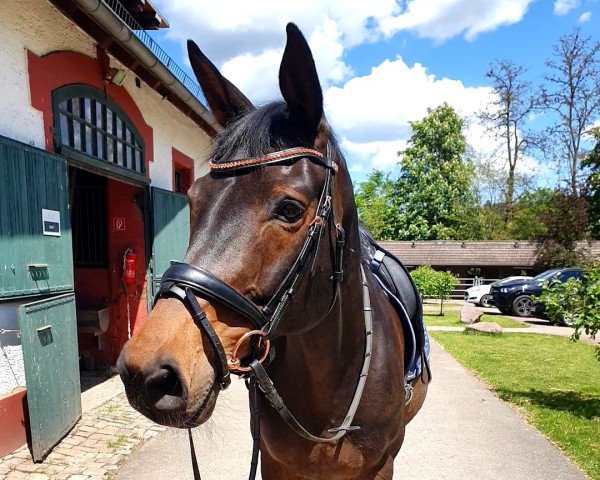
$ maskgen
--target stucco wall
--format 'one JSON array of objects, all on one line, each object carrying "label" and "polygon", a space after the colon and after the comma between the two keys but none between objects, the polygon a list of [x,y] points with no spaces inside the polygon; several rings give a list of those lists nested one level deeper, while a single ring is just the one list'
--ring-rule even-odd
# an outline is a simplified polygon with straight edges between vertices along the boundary
[{"label": "stucco wall", "polygon": [[[0,5],[0,28],[3,46],[0,50],[0,121],[0,134],[44,149],[44,133],[41,113],[31,107],[27,66],[27,49],[40,56],[54,51],[65,50],[75,51],[94,58],[96,54],[94,42],[83,32],[45,0],[31,0],[24,9],[22,0],[1,0]],[[172,146],[194,159],[196,178],[207,171],[205,158],[209,147],[210,139],[195,123],[142,81],[140,87],[135,86],[135,75],[129,71],[122,88],[126,89],[138,106],[147,124],[152,127],[154,138],[154,160],[150,165],[151,185],[172,190]],[[115,60],[111,59],[111,65],[122,68]]]},{"label": "stucco wall", "polygon": [[[0,335],[0,396],[11,391],[20,386],[25,386],[25,379],[23,361],[23,356],[20,338],[14,333],[7,332]],[[23,302],[4,302],[0,304],[0,330],[18,330],[17,309]]]}]

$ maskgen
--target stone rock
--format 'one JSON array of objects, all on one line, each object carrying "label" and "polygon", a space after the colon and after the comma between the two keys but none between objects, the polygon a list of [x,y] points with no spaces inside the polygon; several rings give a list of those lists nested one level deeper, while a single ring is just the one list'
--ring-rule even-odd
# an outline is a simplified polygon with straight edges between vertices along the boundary
[{"label": "stone rock", "polygon": [[498,324],[494,322],[478,322],[480,323],[470,324],[466,326],[466,330],[484,333],[495,334],[501,334],[503,331],[502,327]]},{"label": "stone rock", "polygon": [[483,312],[470,304],[466,304],[461,307],[460,318],[461,322],[467,324],[472,324],[480,321],[480,319],[483,314]]}]

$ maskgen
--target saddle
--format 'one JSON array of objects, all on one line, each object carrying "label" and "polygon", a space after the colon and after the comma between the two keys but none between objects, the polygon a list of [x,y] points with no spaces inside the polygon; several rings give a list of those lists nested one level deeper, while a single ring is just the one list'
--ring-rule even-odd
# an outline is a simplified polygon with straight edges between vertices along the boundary
[{"label": "saddle", "polygon": [[429,341],[423,319],[422,303],[417,290],[406,268],[399,259],[379,245],[361,224],[359,231],[361,239],[361,248],[363,257],[367,262],[391,304],[397,313],[402,323],[405,344],[404,362],[406,379],[411,380],[421,374],[423,365],[429,357]]}]

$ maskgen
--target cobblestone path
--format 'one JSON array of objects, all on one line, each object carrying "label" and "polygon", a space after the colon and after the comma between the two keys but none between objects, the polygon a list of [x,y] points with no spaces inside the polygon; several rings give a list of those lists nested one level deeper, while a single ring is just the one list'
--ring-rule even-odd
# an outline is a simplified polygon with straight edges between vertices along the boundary
[{"label": "cobblestone path", "polygon": [[0,459],[0,480],[14,480],[18,479],[35,480],[101,480],[110,479],[117,469],[119,464],[130,454],[134,446],[155,436],[166,429],[148,420],[129,406],[123,392],[97,408],[83,414],[81,419],[71,431],[52,451],[42,463],[34,463],[26,446],[7,456]]}]

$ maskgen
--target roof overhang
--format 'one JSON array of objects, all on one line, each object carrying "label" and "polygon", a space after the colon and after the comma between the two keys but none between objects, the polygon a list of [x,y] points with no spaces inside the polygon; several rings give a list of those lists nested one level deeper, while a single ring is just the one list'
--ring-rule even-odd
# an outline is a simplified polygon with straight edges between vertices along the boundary
[{"label": "roof overhang", "polygon": [[98,44],[99,48],[110,54],[134,73],[142,80],[195,122],[199,127],[212,137],[222,128],[201,101],[173,73],[136,35],[126,23],[103,0],[48,0],[54,5]]}]

